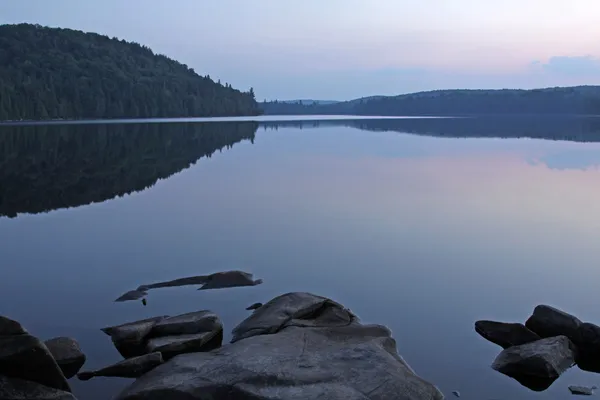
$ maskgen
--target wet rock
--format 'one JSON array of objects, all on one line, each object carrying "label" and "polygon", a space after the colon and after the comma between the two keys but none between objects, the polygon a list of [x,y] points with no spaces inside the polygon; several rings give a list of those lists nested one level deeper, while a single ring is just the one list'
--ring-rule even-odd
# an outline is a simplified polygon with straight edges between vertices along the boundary
[{"label": "wet rock", "polygon": [[138,300],[146,296],[147,292],[146,291],[138,290],[132,290],[125,293],[115,300],[115,302],[122,302],[127,301]]},{"label": "wet rock", "polygon": [[574,395],[585,395],[589,396],[593,395],[595,389],[591,387],[577,386],[572,385],[568,387],[569,391]]},{"label": "wet rock", "polygon": [[139,356],[146,353],[146,339],[156,324],[169,316],[160,316],[127,323],[121,325],[104,328],[101,330],[111,337],[113,343],[121,355],[125,358],[129,358]]},{"label": "wet rock", "polygon": [[163,363],[163,358],[161,352],[152,353],[124,360],[113,365],[94,371],[86,371],[78,373],[77,375],[80,380],[86,381],[94,377],[111,377],[136,378],[141,376]]},{"label": "wet rock", "polygon": [[0,336],[11,335],[26,334],[27,332],[21,325],[20,323],[4,316],[0,316]]},{"label": "wet rock", "polygon": [[255,303],[246,308],[246,310],[255,310],[261,307],[262,307],[263,304],[259,302],[258,302],[256,303]]},{"label": "wet rock", "polygon": [[241,271],[225,271],[208,275],[204,284],[197,290],[203,290],[225,288],[249,286],[254,286],[263,283],[262,279],[254,280],[252,274]]},{"label": "wet rock", "polygon": [[476,332],[486,339],[504,348],[526,344],[541,339],[540,336],[530,330],[522,324],[516,323],[507,323],[483,320],[475,322],[475,328]]},{"label": "wet rock", "polygon": [[192,334],[222,330],[222,324],[218,316],[214,313],[208,310],[200,310],[202,311],[193,312],[167,318],[156,323],[153,327],[151,332],[151,336],[156,337],[187,334]]},{"label": "wet rock", "polygon": [[76,398],[69,392],[64,391],[42,385],[36,382],[9,377],[0,375],[0,399],[5,400],[76,400]]},{"label": "wet rock", "polygon": [[575,345],[565,336],[558,336],[539,340],[534,342],[518,346],[511,347],[502,351],[493,363],[492,368],[508,376],[518,379],[523,379],[532,378],[552,381],[557,378],[565,371],[575,364]]},{"label": "wet rock", "polygon": [[136,289],[139,291],[146,291],[152,289],[162,288],[169,287],[175,287],[191,285],[199,285],[205,283],[209,277],[209,275],[203,275],[199,276],[187,277],[168,281],[159,282],[151,284],[141,285]]},{"label": "wet rock", "polygon": [[452,393],[455,397],[460,398],[461,396],[460,392],[458,391],[453,391]]},{"label": "wet rock", "polygon": [[357,318],[342,306],[328,299],[306,293],[289,293],[271,301],[259,309],[235,329],[236,339],[233,343],[207,353],[181,354],[139,378],[116,398],[122,400],[139,400],[160,398],[193,400],[205,398],[247,400],[278,399],[283,400],[320,398],[334,400],[392,400],[443,399],[443,395],[436,387],[419,377],[398,354],[389,329],[379,325],[362,325]]},{"label": "wet rock", "polygon": [[56,361],[66,378],[69,379],[75,375],[82,367],[86,360],[86,356],[81,350],[79,345],[76,340],[66,337],[59,337],[44,342],[46,346]]},{"label": "wet rock", "polygon": [[599,359],[598,363],[600,363],[600,327],[591,323],[582,323],[579,328],[575,343],[583,356],[590,359]]},{"label": "wet rock", "polygon": [[534,310],[533,314],[526,322],[525,326],[543,338],[547,338],[564,335],[573,341],[577,341],[578,332],[581,322],[579,319],[567,313],[550,306],[544,305],[539,305]]},{"label": "wet rock", "polygon": [[70,392],[69,385],[57,363],[46,346],[37,338],[28,334],[21,334],[10,336],[0,336],[0,375],[36,382],[49,387]]},{"label": "wet rock", "polygon": [[180,354],[209,351],[221,346],[223,336],[221,327],[218,330],[200,333],[168,336],[153,338],[148,341],[147,348],[147,352],[161,352],[166,360]]}]

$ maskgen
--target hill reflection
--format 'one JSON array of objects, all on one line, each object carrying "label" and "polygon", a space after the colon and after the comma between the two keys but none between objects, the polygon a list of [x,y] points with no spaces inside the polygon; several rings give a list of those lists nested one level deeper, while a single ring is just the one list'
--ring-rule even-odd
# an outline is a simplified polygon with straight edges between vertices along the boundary
[{"label": "hill reflection", "polygon": [[242,140],[254,141],[257,124],[253,122],[231,123],[215,123],[205,124],[175,123],[171,124],[83,125],[16,126],[0,128],[0,216],[14,217],[21,213],[40,213],[63,208],[74,207],[103,201],[151,187],[160,179],[166,178],[188,167],[202,157],[209,157],[218,150],[231,147]]}]

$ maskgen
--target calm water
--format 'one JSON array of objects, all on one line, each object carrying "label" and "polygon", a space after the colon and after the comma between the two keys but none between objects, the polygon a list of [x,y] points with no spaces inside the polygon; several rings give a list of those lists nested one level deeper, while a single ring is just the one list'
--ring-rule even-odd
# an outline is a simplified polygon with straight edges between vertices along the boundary
[{"label": "calm water", "polygon": [[[21,321],[30,331],[44,339],[60,335],[76,337],[89,358],[85,368],[97,368],[120,359],[100,327],[161,314],[176,314],[210,307],[222,317],[227,333],[248,314],[244,307],[289,291],[308,291],[333,298],[351,308],[364,322],[388,324],[397,340],[399,351],[420,375],[438,385],[447,396],[458,389],[464,399],[493,399],[568,398],[568,384],[600,384],[600,376],[571,369],[545,392],[535,393],[489,368],[500,348],[480,338],[472,328],[477,318],[524,322],[536,304],[548,303],[574,313],[584,320],[599,323],[600,195],[600,119],[487,119],[483,120],[377,120],[290,122],[231,122],[0,127],[0,313]],[[199,292],[190,287],[151,290],[146,308],[139,302],[115,303],[111,300],[143,283],[214,272],[226,269],[243,269],[266,281],[261,286]],[[71,381],[80,399],[107,399],[129,381],[97,378],[89,382]]]}]

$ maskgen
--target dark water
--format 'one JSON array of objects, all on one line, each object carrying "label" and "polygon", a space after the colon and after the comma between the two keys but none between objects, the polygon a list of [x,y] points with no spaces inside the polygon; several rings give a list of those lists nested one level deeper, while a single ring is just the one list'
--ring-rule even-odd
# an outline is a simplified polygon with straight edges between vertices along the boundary
[{"label": "dark water", "polygon": [[[89,358],[85,368],[99,367],[120,359],[100,327],[155,315],[174,314],[208,308],[222,316],[227,333],[248,314],[244,307],[289,291],[309,291],[341,301],[366,322],[388,324],[398,342],[399,351],[419,375],[437,384],[446,395],[458,389],[464,399],[567,399],[569,384],[600,384],[600,376],[573,368],[543,393],[535,393],[489,368],[500,348],[480,338],[472,328],[477,318],[524,322],[536,304],[548,302],[589,321],[600,323],[599,261],[600,248],[600,119],[527,119],[461,120],[377,120],[290,122],[233,122],[0,127],[0,313],[16,319],[43,339],[61,335],[76,337]],[[261,286],[196,292],[193,287],[152,290],[146,308],[139,302],[113,303],[119,295],[144,283],[210,273],[227,269],[243,269],[266,281]],[[97,378],[89,382],[71,382],[80,399],[107,399],[119,391],[128,380]]]}]

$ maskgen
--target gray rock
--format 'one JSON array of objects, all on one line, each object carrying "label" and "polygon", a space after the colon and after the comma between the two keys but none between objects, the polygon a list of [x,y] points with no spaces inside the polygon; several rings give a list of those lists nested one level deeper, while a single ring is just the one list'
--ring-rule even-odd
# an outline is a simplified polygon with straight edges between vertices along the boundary
[{"label": "gray rock", "polygon": [[115,300],[115,302],[123,302],[127,301],[138,300],[146,296],[148,292],[141,290],[132,290],[125,293]]},{"label": "gray rock", "polygon": [[113,343],[121,355],[125,358],[129,358],[139,356],[146,353],[146,339],[156,324],[169,316],[160,316],[127,323],[121,325],[104,328],[101,330],[111,337]]},{"label": "gray rock", "polygon": [[453,391],[452,393],[455,397],[460,398],[461,396],[460,392],[458,391]]},{"label": "gray rock", "polygon": [[525,378],[529,377],[553,380],[557,378],[575,363],[575,345],[565,336],[558,336],[539,340],[534,342],[518,346],[511,347],[502,351],[493,363],[492,368],[504,374],[514,378]]},{"label": "gray rock", "polygon": [[224,288],[250,286],[254,286],[263,283],[262,279],[254,280],[252,274],[241,271],[233,270],[235,271],[228,271],[215,273],[207,276],[204,285],[197,290],[217,289]]},{"label": "gray rock", "polygon": [[253,303],[253,304],[246,308],[246,310],[255,310],[261,307],[262,307],[263,304],[259,302],[255,303]]},{"label": "gray rock", "polygon": [[58,364],[66,378],[69,379],[75,375],[79,371],[86,361],[86,356],[81,350],[79,345],[75,339],[64,337],[59,337],[44,342],[46,346]]},{"label": "gray rock", "polygon": [[582,356],[590,360],[594,359],[599,360],[597,363],[600,364],[600,331],[600,327],[594,324],[588,323],[582,323],[579,328],[578,334],[574,342],[578,347]]},{"label": "gray rock", "polygon": [[42,385],[38,383],[31,381],[8,377],[0,375],[0,399],[5,400],[77,400],[71,393]]},{"label": "gray rock", "polygon": [[141,285],[136,289],[139,291],[146,291],[152,289],[162,288],[169,287],[175,287],[191,285],[197,285],[205,283],[209,277],[209,275],[203,275],[199,276],[187,277],[168,281],[159,282],[151,284]]},{"label": "gray rock", "polygon": [[530,330],[522,324],[518,323],[507,323],[483,320],[475,322],[475,328],[476,332],[486,339],[504,348],[526,344],[541,339],[540,336]]},{"label": "gray rock", "polygon": [[535,308],[532,316],[526,321],[525,326],[543,338],[547,338],[564,335],[573,341],[577,341],[578,332],[581,322],[579,319],[567,313],[550,306],[544,305],[540,305]]},{"label": "gray rock", "polygon": [[49,387],[70,392],[69,385],[57,363],[46,346],[37,338],[28,334],[21,334],[10,336],[0,336],[0,374],[8,377],[21,379],[36,382]]},{"label": "gray rock", "polygon": [[594,389],[590,387],[578,386],[577,386],[572,385],[568,387],[569,391],[574,395],[585,395],[589,396],[593,395],[594,391]]},{"label": "gray rock", "polygon": [[192,334],[222,330],[222,324],[218,316],[213,312],[206,310],[193,312],[167,318],[160,321],[153,326],[151,333],[151,337],[172,336],[170,335]]},{"label": "gray rock", "polygon": [[0,336],[11,335],[26,334],[27,332],[21,325],[20,323],[4,316],[0,316]]},{"label": "gray rock", "polygon": [[80,380],[86,381],[94,377],[111,377],[134,378],[138,378],[163,363],[163,359],[160,351],[124,360],[113,365],[94,371],[86,371],[78,373],[77,375]]},{"label": "gray rock", "polygon": [[210,352],[179,355],[139,378],[116,398],[122,400],[147,400],[165,398],[172,400],[215,399],[260,400],[265,399],[292,400],[321,398],[331,400],[440,400],[444,397],[437,388],[416,375],[407,363],[398,354],[389,329],[378,325],[361,325],[357,318],[337,303],[325,298],[304,293],[292,293],[278,297],[263,306],[236,328],[237,336],[233,343]]},{"label": "gray rock", "polygon": [[199,352],[212,350],[221,346],[223,337],[222,332],[222,328],[214,331],[192,334],[177,335],[153,338],[148,341],[147,348],[147,352],[161,352],[166,360],[180,354]]}]

